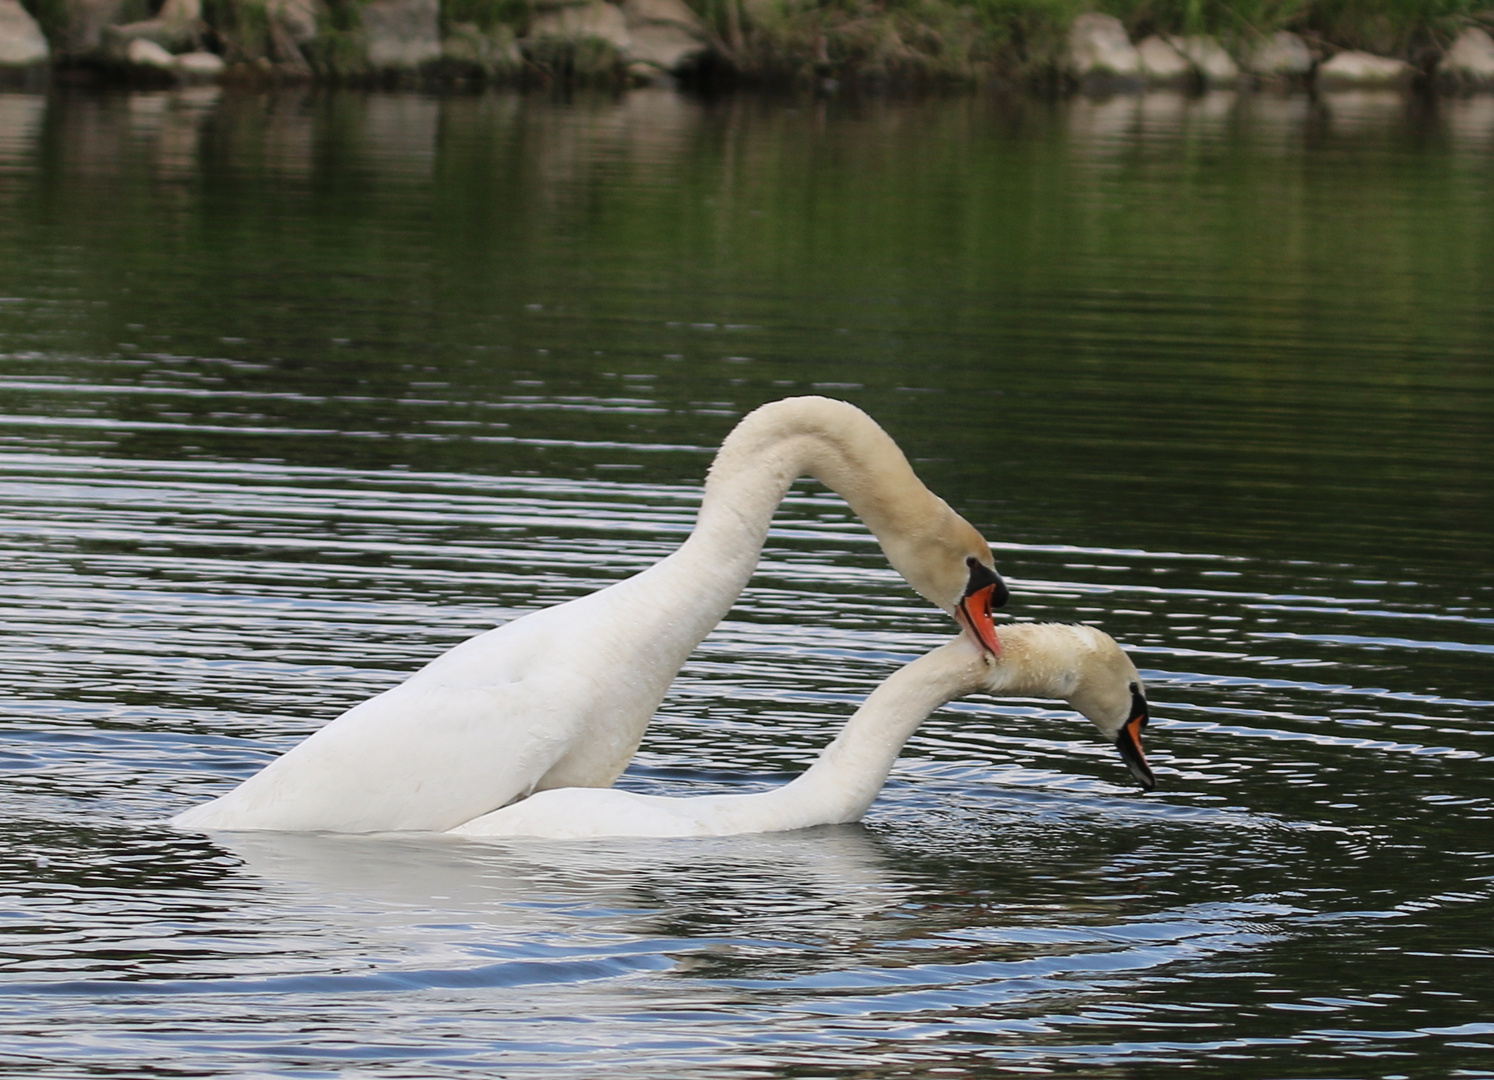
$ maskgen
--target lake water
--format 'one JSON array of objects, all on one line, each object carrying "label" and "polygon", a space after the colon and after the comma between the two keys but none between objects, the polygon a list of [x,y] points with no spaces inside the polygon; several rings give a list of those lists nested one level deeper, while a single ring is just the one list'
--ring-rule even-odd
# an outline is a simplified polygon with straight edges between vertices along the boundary
[{"label": "lake water", "polygon": [[[0,96],[0,549],[3,553],[0,829],[0,1064],[45,1077],[942,1076],[1494,1077],[1494,569],[1494,97],[1422,102],[1370,95],[1038,102],[693,100],[661,91],[567,102],[521,96],[230,95]],[[1085,722],[1052,702],[974,698],[939,711],[915,737],[864,825],[720,840],[542,843],[174,832],[164,818],[224,790],[331,718],[475,631],[611,582],[663,556],[687,533],[713,447],[758,402],[805,391],[848,397],[884,422],[928,482],[990,537],[1014,589],[1009,618],[1093,621],[1123,641],[1148,679],[1158,791],[1143,796]],[[754,789],[799,770],[875,683],[953,630],[903,585],[838,499],[804,482],[783,509],[752,587],[686,666],[623,784],[663,793]]]}]

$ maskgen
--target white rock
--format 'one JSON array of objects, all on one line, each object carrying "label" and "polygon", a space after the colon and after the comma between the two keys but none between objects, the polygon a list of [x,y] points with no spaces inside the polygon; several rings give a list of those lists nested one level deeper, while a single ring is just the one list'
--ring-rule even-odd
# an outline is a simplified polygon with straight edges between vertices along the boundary
[{"label": "white rock", "polygon": [[1169,41],[1159,35],[1151,35],[1136,45],[1142,73],[1149,83],[1159,84],[1182,82],[1192,74],[1192,65]]},{"label": "white rock", "polygon": [[1194,68],[1205,82],[1216,84],[1230,83],[1238,79],[1240,74],[1238,66],[1226,50],[1211,36],[1171,37],[1170,42]]},{"label": "white rock", "polygon": [[629,83],[634,87],[641,87],[667,84],[667,78],[659,68],[647,62],[634,60],[628,63],[625,70]]},{"label": "white rock", "polygon": [[437,0],[370,0],[361,11],[369,65],[378,71],[412,71],[441,56]]},{"label": "white rock", "polygon": [[127,24],[106,26],[101,33],[101,45],[106,53],[117,58],[127,53],[129,42],[139,39],[152,41],[168,51],[187,51],[196,47],[205,28],[201,18],[201,0],[165,0],[157,14],[149,19]]},{"label": "white rock", "polygon": [[197,51],[176,56],[175,61],[176,67],[183,76],[200,81],[215,79],[222,74],[226,67],[225,61],[219,56],[213,53],[204,51]]},{"label": "white rock", "polygon": [[682,0],[624,0],[621,7],[629,27],[653,24],[674,25],[682,28],[704,40],[708,35],[705,25],[699,16]]},{"label": "white rock", "polygon": [[35,20],[16,0],[0,0],[0,67],[29,67],[46,62],[51,57],[48,43]]},{"label": "white rock", "polygon": [[708,52],[708,46],[685,28],[671,24],[653,23],[630,28],[631,45],[627,54],[630,60],[644,63],[668,72],[678,71]]},{"label": "white rock", "polygon": [[621,9],[625,17],[631,44],[627,54],[631,63],[642,63],[663,71],[678,71],[709,51],[709,32],[700,17],[681,0],[624,0]]},{"label": "white rock", "polygon": [[1304,77],[1311,72],[1313,58],[1311,52],[1301,38],[1287,31],[1279,31],[1261,42],[1245,56],[1245,68],[1255,75],[1272,78]]},{"label": "white rock", "polygon": [[601,0],[594,0],[584,6],[574,6],[538,12],[531,21],[528,38],[553,38],[571,41],[588,38],[601,40],[624,54],[629,53],[633,43],[622,9]]},{"label": "white rock", "polygon": [[136,67],[169,71],[174,71],[176,66],[176,57],[161,45],[147,38],[139,37],[129,40],[123,51],[123,58],[129,64]]},{"label": "white rock", "polygon": [[1385,86],[1408,82],[1413,72],[1409,65],[1399,60],[1361,52],[1341,52],[1317,69],[1317,82],[1323,86]]},{"label": "white rock", "polygon": [[1074,20],[1068,39],[1067,65],[1071,74],[1080,79],[1109,76],[1124,79],[1137,79],[1142,75],[1139,54],[1128,38],[1123,24],[1116,17],[1095,13],[1087,13]]},{"label": "white rock", "polygon": [[1469,27],[1463,31],[1440,60],[1437,70],[1439,77],[1458,83],[1480,86],[1494,85],[1494,39],[1484,30],[1474,27]]}]

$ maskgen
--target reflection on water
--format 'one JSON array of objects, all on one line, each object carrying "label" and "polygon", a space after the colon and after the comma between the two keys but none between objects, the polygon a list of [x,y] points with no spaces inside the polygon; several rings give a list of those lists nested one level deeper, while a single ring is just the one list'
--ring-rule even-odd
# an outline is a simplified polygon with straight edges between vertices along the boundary
[{"label": "reflection on water", "polygon": [[[1489,1074],[1486,993],[1494,585],[1486,556],[1493,495],[1490,99],[1160,94],[1071,103],[695,100],[655,91],[599,99],[194,92],[0,97],[0,545],[6,563],[0,870],[0,1053],[42,1075],[465,1075],[477,1070],[717,1076],[1206,1068],[1224,1076],[1353,1075]],[[736,417],[767,398],[808,391],[848,396],[885,422],[935,488],[986,531],[1015,590],[1009,617],[1097,622],[1125,643],[1148,681],[1158,793],[1142,798],[1085,722],[1050,702],[970,699],[939,711],[916,735],[865,825],[772,837],[542,845],[413,837],[197,836],[160,825],[473,632],[651,565],[687,532],[710,453]],[[837,498],[802,484],[782,508],[754,583],[681,674],[624,785],[678,795],[764,787],[802,768],[877,681],[953,629],[911,594]]]},{"label": "reflection on water", "polygon": [[22,167],[35,155],[35,142],[45,111],[46,99],[39,95],[0,94],[0,169],[9,170]]},{"label": "reflection on water", "polygon": [[1494,148],[1494,97],[1480,95],[1453,99],[1439,103],[1439,112],[1443,115],[1454,146],[1461,150],[1487,153]]}]

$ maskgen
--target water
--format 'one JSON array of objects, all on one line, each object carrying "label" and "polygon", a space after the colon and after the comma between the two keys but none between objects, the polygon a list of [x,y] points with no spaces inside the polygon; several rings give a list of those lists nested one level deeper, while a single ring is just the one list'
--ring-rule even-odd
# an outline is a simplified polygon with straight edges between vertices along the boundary
[{"label": "water", "polygon": [[[1494,1076],[1491,800],[1494,466],[1494,98],[1419,104],[1372,96],[1086,102],[695,102],[660,92],[564,103],[532,98],[188,94],[0,96],[0,538],[5,560],[0,1058],[11,1072],[65,1076],[738,1076],[993,1075],[1315,1077]],[[1150,685],[1158,792],[1143,797],[1085,723],[1052,703],[974,698],[938,712],[916,736],[864,825],[757,838],[560,844],[178,833],[162,825],[470,633],[648,566],[688,532],[709,454],[736,417],[764,399],[816,390],[853,399],[884,421],[928,481],[989,535],[1015,588],[1010,617],[1095,621],[1127,645]],[[892,573],[840,501],[806,482],[783,509],[752,587],[685,669],[623,784],[667,794],[760,788],[800,769],[872,685],[952,631]]]}]

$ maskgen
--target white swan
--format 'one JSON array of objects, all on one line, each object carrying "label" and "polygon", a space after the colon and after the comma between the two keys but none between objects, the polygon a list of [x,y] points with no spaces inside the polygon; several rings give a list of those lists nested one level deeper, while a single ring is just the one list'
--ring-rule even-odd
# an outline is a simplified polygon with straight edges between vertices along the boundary
[{"label": "white swan", "polygon": [[177,826],[201,829],[260,829],[359,832],[449,829],[542,788],[608,786],[622,773],[675,675],[697,644],[725,616],[755,568],[774,510],[794,480],[807,472],[840,493],[877,537],[888,559],[920,594],[952,614],[988,651],[1000,650],[990,610],[1008,594],[981,535],[919,481],[894,441],[862,411],[844,402],[810,396],[767,404],[745,417],[725,440],[710,470],[696,526],[682,546],[650,569],[593,594],[522,617],[452,648],[403,683],[347,711],[227,794],[172,818]]},{"label": "white swan", "polygon": [[782,787],[765,792],[677,798],[646,795],[614,789],[574,788],[543,791],[450,830],[456,835],[567,838],[615,836],[701,836],[780,831],[859,820],[875,799],[905,742],[933,710],[963,694],[980,691],[1001,695],[1062,698],[1093,722],[1106,739],[1116,744],[1136,779],[1149,791],[1156,783],[1140,747],[1140,733],[1149,718],[1143,687],[1134,665],[1109,635],[1090,627],[1052,624],[1011,624],[1002,628],[1003,653],[997,658],[977,647],[964,634],[894,673],[873,692],[806,772]]}]

